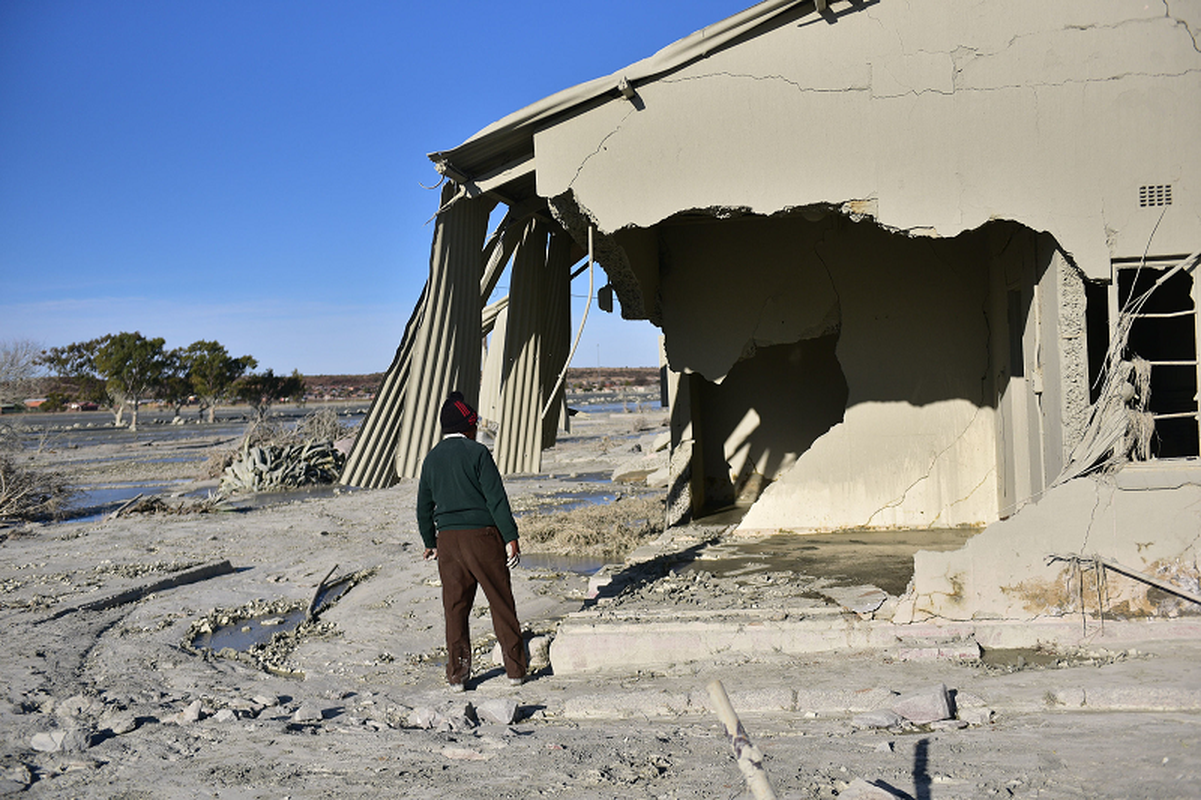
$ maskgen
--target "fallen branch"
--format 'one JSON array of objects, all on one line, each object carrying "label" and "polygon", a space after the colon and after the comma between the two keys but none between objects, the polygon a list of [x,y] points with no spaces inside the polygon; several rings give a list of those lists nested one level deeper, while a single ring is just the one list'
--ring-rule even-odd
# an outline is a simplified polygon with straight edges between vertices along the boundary
[{"label": "fallen branch", "polygon": [[223,575],[231,574],[235,571],[229,561],[224,561],[206,565],[177,573],[159,581],[130,589],[111,596],[79,605],[61,609],[53,615],[38,621],[38,624],[55,620],[73,612],[104,610],[139,600],[151,594],[164,590],[194,583]]},{"label": "fallen branch", "polygon": [[143,493],[138,493],[138,494],[123,504],[113,512],[109,514],[108,519],[116,519],[126,510],[135,504],[143,498]]},{"label": "fallen branch", "polygon": [[333,576],[339,565],[335,564],[318,584],[306,613],[306,620],[311,622],[315,619],[319,600],[323,592],[326,588],[327,581]]},{"label": "fallen branch", "polygon": [[776,800],[776,795],[768,780],[763,764],[763,756],[757,747],[751,743],[742,724],[737,715],[720,680],[714,680],[706,687],[719,718],[726,728],[737,763],[747,783],[748,787],[756,800]]}]

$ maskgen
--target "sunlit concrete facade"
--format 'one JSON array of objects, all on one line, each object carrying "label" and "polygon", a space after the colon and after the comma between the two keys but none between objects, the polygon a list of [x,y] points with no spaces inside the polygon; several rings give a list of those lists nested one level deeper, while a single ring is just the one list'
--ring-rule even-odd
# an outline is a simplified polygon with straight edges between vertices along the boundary
[{"label": "sunlit concrete facade", "polygon": [[[497,457],[506,472],[536,469],[547,429],[548,394],[568,333],[541,310],[551,262],[546,241],[575,240],[575,259],[588,246],[615,289],[625,317],[659,325],[672,382],[672,447],[668,522],[697,518],[738,503],[751,505],[739,527],[747,531],[985,526],[1013,516],[1067,478],[1097,406],[1098,369],[1120,305],[1148,275],[1171,277],[1172,308],[1149,315],[1131,335],[1130,350],[1150,360],[1156,457],[1190,460],[1198,455],[1196,268],[1170,268],[1201,247],[1201,58],[1199,1],[1134,4],[1115,0],[820,3],[767,0],[609,76],[557,94],[500,120],[459,146],[430,156],[467,202],[486,197],[508,205],[531,249],[514,257],[514,293],[498,325],[505,347],[489,347],[482,404],[498,419]],[[1160,524],[1181,530],[1201,528],[1197,513],[1165,499]],[[917,614],[943,613],[936,599]],[[1156,270],[1135,273],[1146,254]]]},{"label": "sunlit concrete facade", "polygon": [[[538,188],[566,224],[594,223],[609,244],[599,252],[629,316],[642,315],[663,327],[670,368],[689,377],[688,405],[675,409],[675,441],[693,452],[676,484],[697,515],[733,502],[745,487],[769,486],[741,524],[744,529],[986,525],[1037,497],[1062,468],[1087,419],[1089,392],[1085,283],[1112,280],[1112,259],[1143,253],[1191,253],[1201,240],[1201,208],[1194,192],[1201,160],[1189,142],[1201,119],[1201,63],[1191,22],[1197,3],[1144,9],[1125,3],[889,3],[833,5],[826,16],[798,3],[744,39],[699,59],[535,134]],[[1141,186],[1176,186],[1171,206],[1140,205]]]}]

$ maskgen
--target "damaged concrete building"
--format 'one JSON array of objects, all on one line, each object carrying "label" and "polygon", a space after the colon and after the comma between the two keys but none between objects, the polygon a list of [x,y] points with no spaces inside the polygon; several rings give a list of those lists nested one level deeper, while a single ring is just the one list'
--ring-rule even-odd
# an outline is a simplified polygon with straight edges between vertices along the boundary
[{"label": "damaged concrete building", "polygon": [[[1020,618],[1077,609],[1082,560],[1047,563],[1052,554],[1099,557],[1197,589],[1196,538],[1201,532],[1196,273],[1201,217],[1201,2],[1100,0],[965,2],[961,0],[769,0],[710,26],[617,73],[561,92],[503,118],[454,149],[432,154],[444,184],[427,288],[342,480],[369,486],[412,475],[434,439],[437,403],[454,384],[495,422],[497,460],[504,472],[535,471],[562,411],[561,373],[569,347],[568,296],[572,267],[586,251],[602,267],[626,317],[658,325],[671,378],[672,442],[669,523],[693,519],[742,503],[742,531],[986,527],[960,552],[918,554],[915,578],[897,619]],[[1105,602],[1144,612],[1157,602],[1143,583],[1116,576]],[[482,306],[511,258],[510,298],[488,309]],[[504,222],[488,236],[488,216],[496,202],[508,206]],[[494,344],[481,364],[481,340],[490,330]]]}]

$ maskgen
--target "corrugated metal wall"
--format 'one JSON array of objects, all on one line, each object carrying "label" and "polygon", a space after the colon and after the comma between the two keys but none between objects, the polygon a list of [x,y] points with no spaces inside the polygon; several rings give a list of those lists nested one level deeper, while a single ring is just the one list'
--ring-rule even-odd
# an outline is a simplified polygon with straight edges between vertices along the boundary
[{"label": "corrugated metal wall", "polygon": [[495,203],[488,198],[461,198],[447,206],[454,194],[456,186],[448,182],[443,191],[443,208],[437,217],[432,249],[425,313],[417,334],[405,395],[400,434],[396,450],[396,473],[403,478],[419,475],[421,461],[441,436],[437,413],[450,390],[461,391],[469,404],[477,406],[480,381],[481,301],[479,287],[484,265],[482,253],[490,212]]},{"label": "corrugated metal wall", "polygon": [[548,224],[535,215],[528,220],[514,258],[510,283],[510,299],[505,342],[501,394],[501,416],[496,444],[495,459],[502,474],[539,471],[541,461],[541,363],[545,310],[543,298],[547,260]]},{"label": "corrugated metal wall", "polygon": [[394,358],[360,428],[339,480],[340,484],[368,488],[382,488],[393,485],[398,479],[393,464],[403,411],[405,387],[411,363],[412,350],[421,321],[428,287],[423,291],[411,315]]},{"label": "corrugated metal wall", "polygon": [[[566,231],[528,209],[511,209],[486,243],[488,217],[494,203],[486,198],[457,197],[457,185],[446,182],[434,232],[429,279],[408,324],[402,342],[362,426],[340,480],[342,484],[378,489],[419,473],[422,460],[439,438],[438,410],[449,391],[457,389],[481,412],[487,426],[497,431],[495,459],[503,474],[538,471],[543,448],[553,445],[559,420],[565,420],[564,390],[561,386],[550,398],[571,349],[570,272],[574,245]],[[483,309],[511,256],[513,260],[509,296]],[[493,335],[485,355],[482,341],[488,331]]]},{"label": "corrugated metal wall", "polygon": [[546,413],[542,420],[541,446],[544,450],[554,445],[560,421],[566,423],[565,384],[556,385],[568,358],[571,337],[570,272],[574,244],[569,234],[559,229],[552,235],[547,257],[543,296],[545,312],[544,320],[541,404]]}]

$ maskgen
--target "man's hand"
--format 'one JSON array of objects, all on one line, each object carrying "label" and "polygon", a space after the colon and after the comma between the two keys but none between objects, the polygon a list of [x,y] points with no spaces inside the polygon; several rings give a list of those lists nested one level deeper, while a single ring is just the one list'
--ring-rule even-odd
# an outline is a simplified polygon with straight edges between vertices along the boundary
[{"label": "man's hand", "polygon": [[510,570],[516,568],[520,561],[520,548],[518,540],[514,540],[507,543],[506,547],[507,555],[507,565]]},{"label": "man's hand", "polygon": [[425,548],[423,556],[424,560],[437,560],[437,548]]}]

